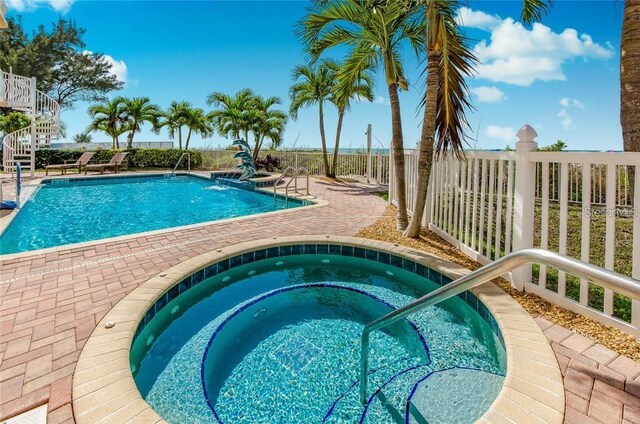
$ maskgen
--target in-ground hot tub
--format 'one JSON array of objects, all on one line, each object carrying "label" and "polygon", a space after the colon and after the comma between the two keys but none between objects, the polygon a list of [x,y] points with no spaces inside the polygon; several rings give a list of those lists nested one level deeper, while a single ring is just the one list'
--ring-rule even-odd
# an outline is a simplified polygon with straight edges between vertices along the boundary
[{"label": "in-ground hot tub", "polygon": [[[128,310],[146,298],[152,300],[137,314],[141,319],[123,323],[131,349],[128,359],[138,392],[151,408],[142,412],[158,415],[171,423],[215,422],[228,423],[279,422],[376,423],[393,422],[420,423],[471,422],[500,413],[499,393],[510,390],[505,385],[505,373],[514,366],[505,354],[505,336],[490,308],[493,294],[502,303],[507,297],[492,286],[487,293],[465,293],[372,335],[368,394],[365,404],[360,403],[358,373],[361,333],[365,324],[450,281],[450,277],[440,273],[452,265],[433,258],[422,259],[405,255],[416,252],[401,248],[389,253],[389,245],[371,242],[368,246],[316,237],[303,241],[269,241],[265,246],[242,246],[202,257],[196,267],[186,263],[140,287],[138,296],[124,300],[111,312],[117,322],[119,305]],[[559,399],[545,399],[548,416],[561,422],[564,401],[561,382],[559,390],[551,384]],[[511,300],[520,331],[535,331],[527,326],[527,315]],[[551,383],[556,376],[553,367],[545,370]],[[74,399],[77,385],[82,388],[84,382],[74,380]],[[529,395],[530,406],[540,402]],[[80,370],[91,365],[80,360]],[[100,332],[108,335],[110,330],[99,328]]]}]

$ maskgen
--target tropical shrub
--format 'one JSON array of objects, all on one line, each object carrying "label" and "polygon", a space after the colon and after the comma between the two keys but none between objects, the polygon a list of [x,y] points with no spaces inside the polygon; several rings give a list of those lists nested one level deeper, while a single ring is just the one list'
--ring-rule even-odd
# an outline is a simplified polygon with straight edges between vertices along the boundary
[{"label": "tropical shrub", "polygon": [[[184,151],[177,149],[138,148],[140,149],[125,149],[121,150],[111,149],[107,149],[97,150],[91,162],[109,161],[113,155],[119,151],[125,151],[129,152],[127,159],[129,167],[134,168],[173,168],[181,155]],[[36,168],[43,168],[48,165],[55,164],[62,164],[66,160],[77,160],[86,149],[48,149],[44,148],[36,151]],[[199,168],[202,164],[202,156],[200,152],[194,151],[189,151],[191,158],[191,168]],[[183,169],[187,167],[187,161],[183,160],[178,168]]]},{"label": "tropical shrub", "polygon": [[277,157],[267,154],[266,157],[257,159],[255,162],[256,168],[259,170],[264,170],[268,172],[274,172],[282,169],[280,159]]}]

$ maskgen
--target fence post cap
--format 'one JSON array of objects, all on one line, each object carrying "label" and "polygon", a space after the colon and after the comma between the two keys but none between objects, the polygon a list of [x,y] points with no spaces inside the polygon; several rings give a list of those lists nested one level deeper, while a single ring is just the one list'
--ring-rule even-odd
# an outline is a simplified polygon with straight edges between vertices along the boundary
[{"label": "fence post cap", "polygon": [[520,129],[516,135],[519,138],[519,142],[523,142],[527,143],[534,142],[534,140],[538,135],[534,128],[527,124]]}]

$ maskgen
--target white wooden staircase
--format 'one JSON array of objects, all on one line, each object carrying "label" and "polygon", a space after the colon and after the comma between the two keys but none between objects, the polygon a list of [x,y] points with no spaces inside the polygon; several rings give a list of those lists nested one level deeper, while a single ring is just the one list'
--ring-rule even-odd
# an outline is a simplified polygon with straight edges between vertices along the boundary
[{"label": "white wooden staircase", "polygon": [[36,89],[36,79],[16,75],[0,70],[0,107],[8,108],[25,113],[31,119],[31,124],[14,132],[5,135],[2,140],[2,164],[5,172],[14,173],[18,162],[24,171],[30,171],[33,177],[35,173],[35,152],[38,148],[48,145],[60,135],[60,106],[55,100],[46,94]]}]

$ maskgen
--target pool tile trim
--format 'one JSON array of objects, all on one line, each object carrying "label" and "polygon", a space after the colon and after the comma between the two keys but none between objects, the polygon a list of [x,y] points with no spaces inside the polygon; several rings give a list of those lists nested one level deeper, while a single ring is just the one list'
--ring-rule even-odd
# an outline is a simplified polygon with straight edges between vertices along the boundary
[{"label": "pool tile trim", "polygon": [[[147,311],[172,288],[198,271],[238,255],[286,245],[297,246],[309,244],[343,245],[349,247],[376,250],[390,254],[390,259],[396,257],[409,260],[434,270],[452,280],[471,272],[463,267],[424,252],[388,243],[351,237],[318,235],[281,237],[252,241],[209,252],[190,259],[145,282],[116,304],[102,319],[86,343],[79,357],[73,379],[72,400],[76,423],[94,423],[100,420],[116,423],[123,413],[131,417],[144,416],[147,422],[165,422],[142,398],[135,385],[129,363],[129,354],[134,336]],[[487,283],[470,291],[494,318],[503,337],[507,353],[507,373],[504,386],[497,398],[480,420],[486,422],[518,421],[522,416],[514,416],[514,410],[524,410],[534,419],[550,423],[563,423],[565,408],[565,394],[559,367],[551,348],[537,324],[523,308],[494,284]],[[116,324],[108,330],[105,325],[112,322]],[[534,346],[528,341],[539,341]]]}]

